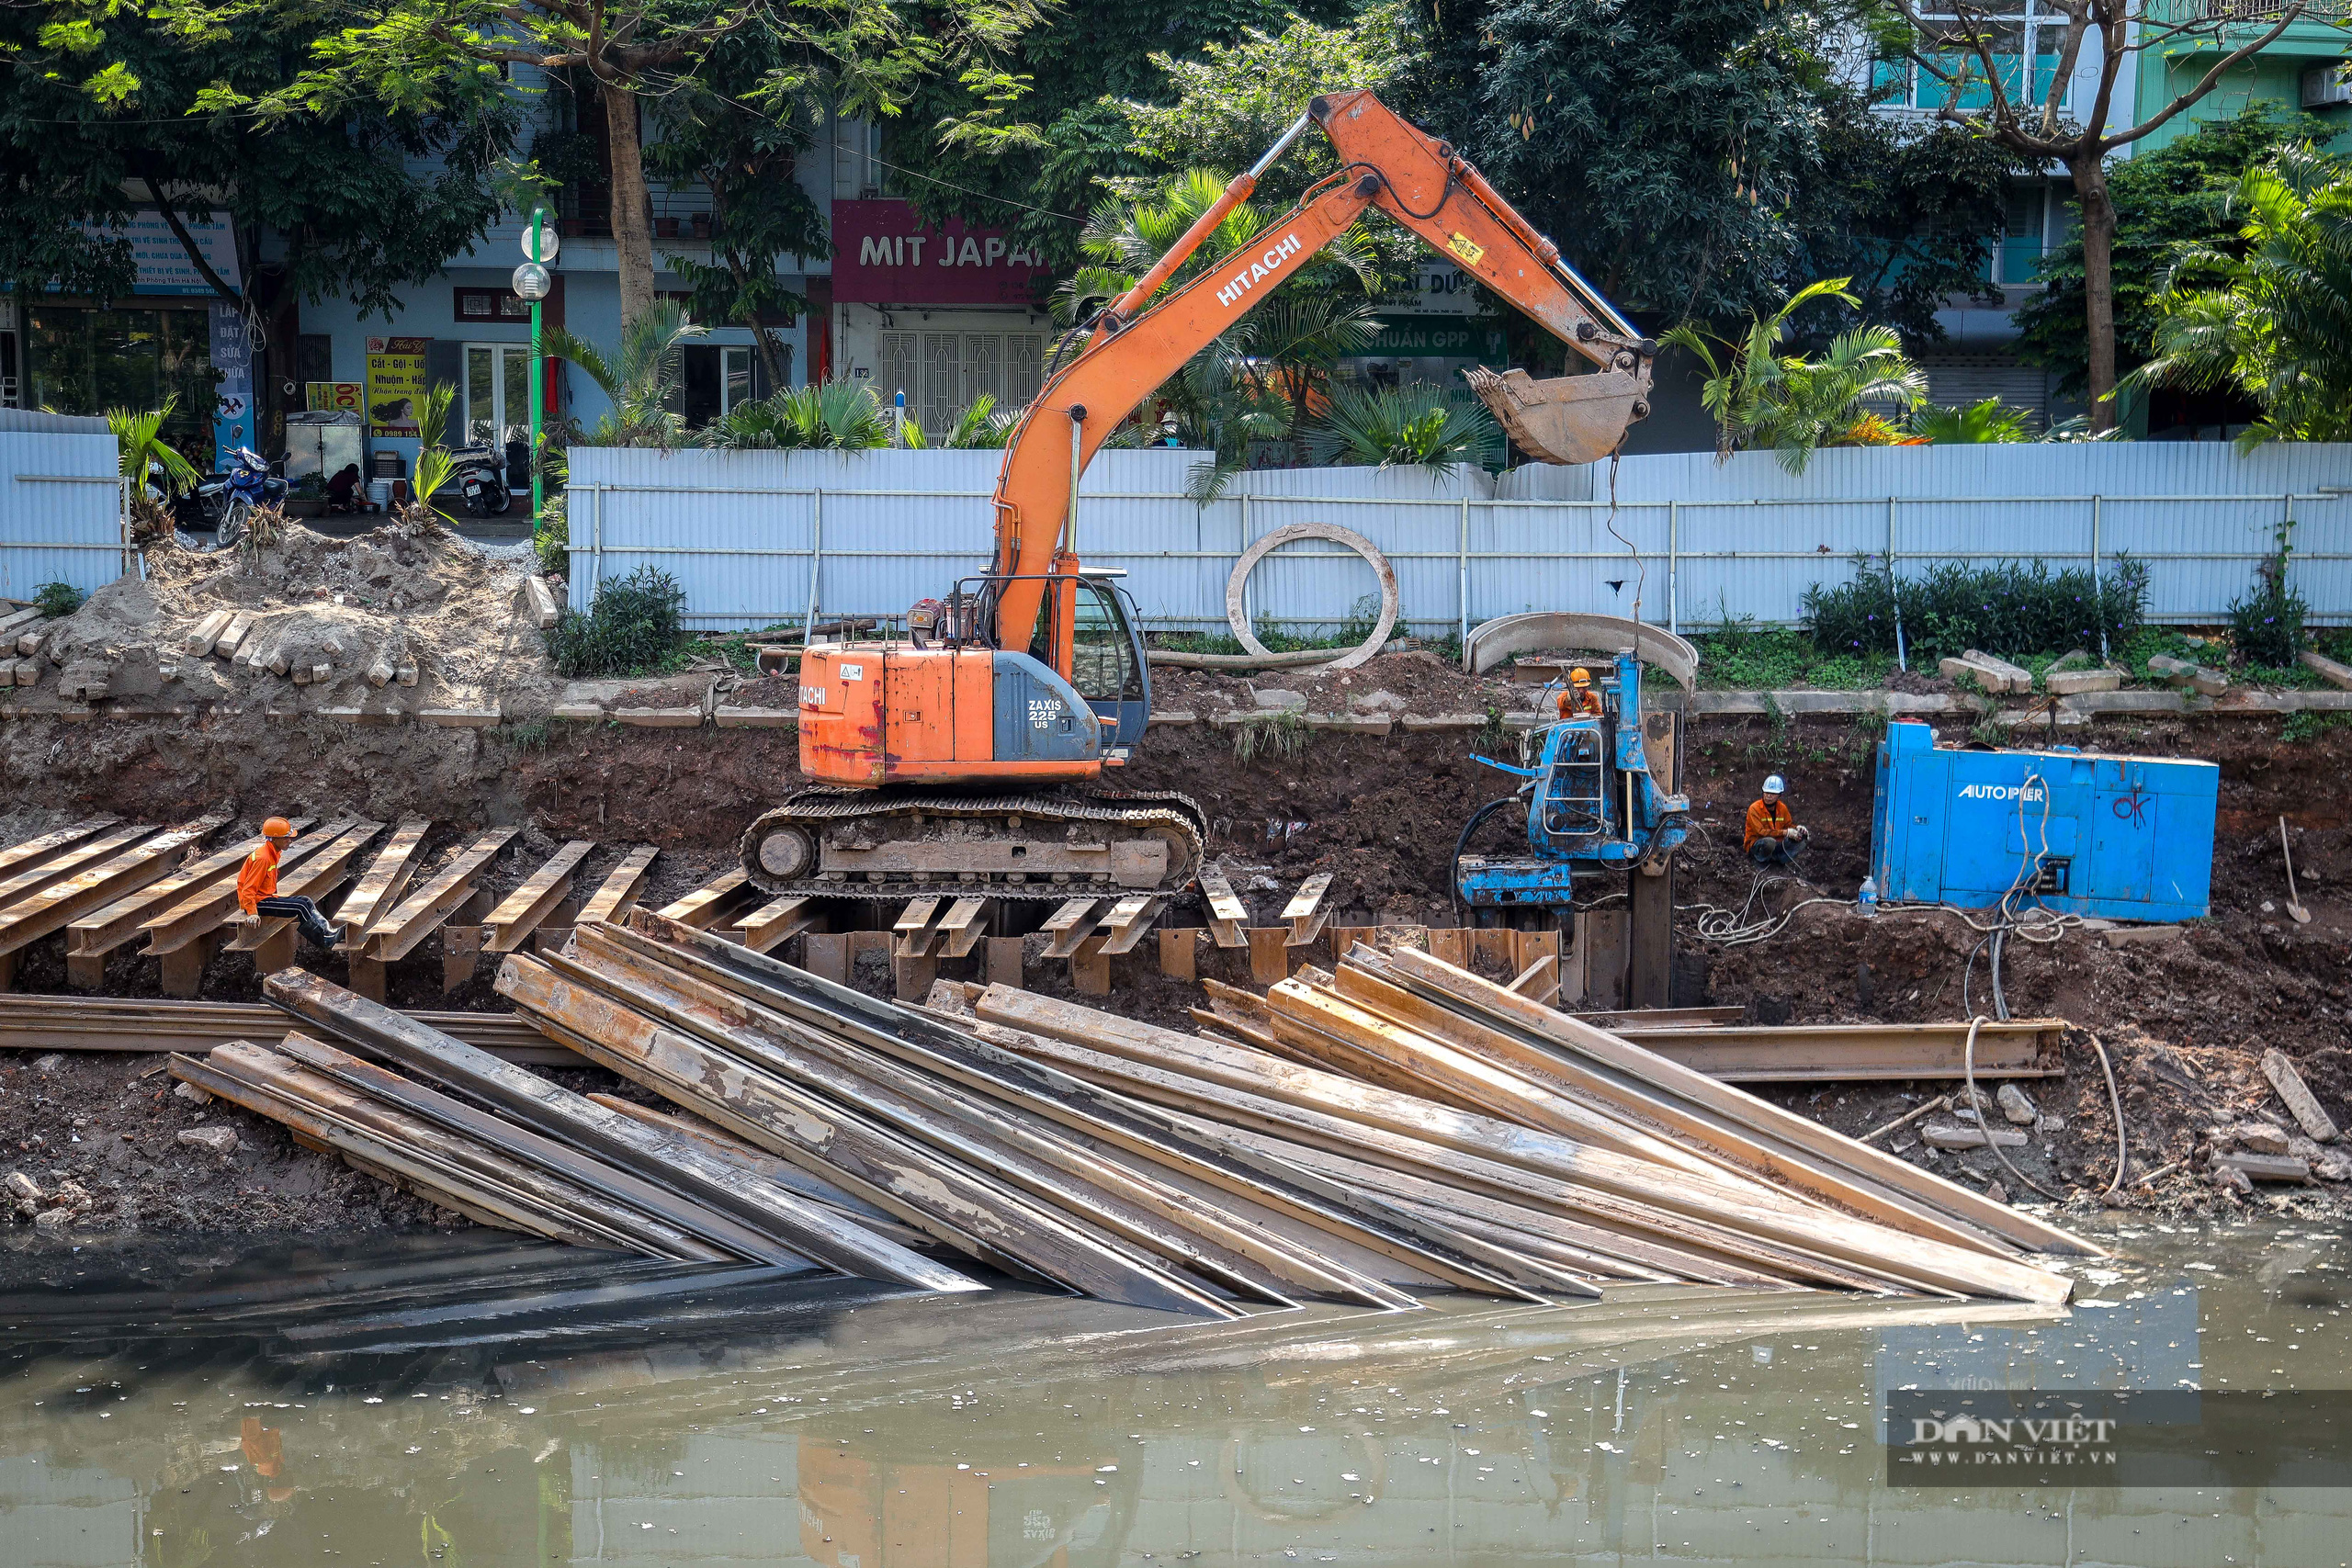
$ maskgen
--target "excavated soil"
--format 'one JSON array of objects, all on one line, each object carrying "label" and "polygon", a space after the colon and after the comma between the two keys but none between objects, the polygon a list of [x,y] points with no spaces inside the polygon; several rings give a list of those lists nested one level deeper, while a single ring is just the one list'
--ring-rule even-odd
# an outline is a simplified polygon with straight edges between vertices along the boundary
[{"label": "excavated soil", "polygon": [[[2340,782],[2352,768],[2352,738],[2338,730],[2290,744],[2269,721],[2235,719],[2101,727],[2069,738],[2091,750],[2210,757],[2222,768],[2212,913],[2170,942],[2114,948],[2078,930],[2053,944],[2009,943],[2003,983],[2013,1013],[2068,1018],[2067,1077],[2027,1086],[2041,1112],[2064,1121],[2015,1159],[2038,1182],[2103,1190],[2114,1169],[2115,1129],[2089,1033],[2110,1053],[2123,1101],[2133,1179],[2179,1163],[2149,1190],[2127,1185],[2121,1201],[2172,1207],[2237,1203],[2203,1175],[2202,1153],[2251,1119],[2296,1132],[2257,1068],[2265,1047],[2283,1050],[2341,1125],[2352,1121],[2352,830]],[[100,809],[155,823],[232,804],[244,830],[264,813],[432,817],[435,862],[485,825],[526,828],[484,879],[494,894],[513,886],[567,838],[599,842],[581,877],[589,886],[635,841],[662,845],[648,899],[673,897],[731,862],[734,837],[764,803],[799,781],[790,730],[652,731],[568,725],[447,730],[220,720],[12,727],[0,843]],[[1678,871],[1677,1003],[1740,1005],[1760,1022],[1945,1020],[1963,1016],[1962,977],[1981,934],[1951,914],[1891,910],[1866,918],[1852,902],[1867,860],[1871,733],[1846,723],[1704,721],[1688,732],[1686,783],[1704,834]],[[1303,876],[1330,870],[1339,923],[1447,922],[1446,871],[1462,821],[1510,782],[1472,761],[1472,734],[1307,735],[1298,755],[1237,759],[1232,731],[1199,725],[1155,729],[1124,783],[1191,793],[1213,818],[1211,850],[1260,923],[1271,923]],[[47,1186],[52,1170],[118,1186],[103,1222],[248,1229],[426,1224],[431,1212],[294,1146],[258,1119],[216,1105],[207,1114],[244,1140],[227,1163],[170,1140],[195,1111],[132,1074],[148,1061],[119,1055],[72,1057],[36,1076],[19,1054],[0,1054],[0,1154]],[[1794,811],[1817,835],[1796,874],[1759,879],[1736,850],[1739,818],[1765,771],[1787,774]],[[1952,1085],[1936,1082],[1774,1092],[1848,1133],[1877,1126]],[[1114,969],[1117,1010],[1180,1028],[1203,993],[1157,974],[1155,938]],[[484,975],[444,1002],[432,947],[391,971],[392,999],[410,1006],[496,1006]],[[1982,1154],[1939,1156],[1936,1168],[2021,1196],[2017,1180]],[[206,976],[209,997],[257,996],[250,962],[225,954]],[[2345,1190],[2333,1182],[2308,1189],[2263,1188],[2247,1202],[2307,1211]],[[64,989],[53,941],[28,950],[20,988]],[[1701,919],[1770,925],[1763,941],[1720,946],[1694,939]],[[2309,925],[2289,919],[2277,822],[2285,815]],[[155,995],[154,963],[118,954],[108,991]],[[1201,973],[1243,985],[1246,966],[1204,943]],[[1071,996],[1064,965],[1035,964],[1032,985]],[[1354,685],[1402,693],[1392,655]],[[1984,957],[1966,981],[1968,1005],[1986,1010]],[[860,983],[886,990],[887,965],[862,964]],[[1197,905],[1179,900],[1170,923],[1201,924]],[[302,961],[338,980],[342,965],[306,950]],[[1419,711],[1474,711],[1450,693]],[[1216,708],[1163,688],[1161,705]],[[1909,1158],[1928,1158],[1905,1133],[1893,1141]]]},{"label": "excavated soil", "polygon": [[[146,551],[143,576],[124,577],[93,593],[74,615],[49,624],[37,693],[17,690],[14,701],[55,696],[62,683],[85,671],[105,671],[108,696],[175,706],[218,704],[280,707],[383,706],[483,708],[497,703],[511,718],[544,715],[555,691],[540,633],[514,610],[528,557],[484,550],[453,535],[390,524],[352,538],[333,537],[289,522],[281,541],[266,548],[209,553],[164,547]],[[257,617],[235,660],[188,655],[185,640],[210,613],[224,609]],[[415,687],[376,689],[364,677],[379,658],[390,668],[414,663]],[[291,675],[324,665],[326,680],[296,683]]]}]

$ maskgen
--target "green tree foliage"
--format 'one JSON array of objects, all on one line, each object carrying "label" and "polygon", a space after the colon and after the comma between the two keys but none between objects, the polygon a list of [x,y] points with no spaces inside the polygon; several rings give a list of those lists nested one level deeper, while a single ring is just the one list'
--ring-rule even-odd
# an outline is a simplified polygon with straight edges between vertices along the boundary
[{"label": "green tree foliage", "polygon": [[[513,106],[493,94],[457,115],[443,102],[415,100],[388,106],[325,104],[266,118],[218,109],[221,102],[282,88],[288,62],[341,36],[342,13],[292,3],[240,12],[233,22],[172,0],[137,7],[99,0],[44,0],[0,10],[0,57],[8,66],[0,102],[0,281],[31,296],[51,287],[100,298],[129,294],[135,276],[128,243],[94,237],[83,227],[122,225],[141,208],[158,209],[220,299],[266,306],[289,290],[314,303],[337,296],[367,313],[399,309],[399,288],[432,277],[487,229],[499,206],[484,175],[514,131]],[[243,280],[234,288],[199,255],[186,226],[220,219],[234,224]],[[284,237],[283,252],[257,253],[263,228]]]},{"label": "green tree foliage", "polygon": [[[622,319],[628,326],[654,306],[653,257],[639,102],[685,85],[737,39],[763,50],[753,83],[736,100],[744,114],[808,118],[812,112],[890,117],[927,85],[944,95],[941,135],[978,150],[1000,137],[991,121],[1021,89],[995,62],[1040,17],[1039,0],[349,0],[296,57],[302,68],[265,85],[220,85],[198,100],[207,108],[274,118],[373,102],[408,112],[503,102],[503,68],[524,64],[594,85],[605,112]],[[195,26],[222,30],[266,29],[285,11],[316,6],[319,0],[161,0]]]},{"label": "green tree foliage", "polygon": [[105,417],[119,444],[119,476],[130,483],[135,495],[151,484],[167,499],[194,488],[201,478],[192,464],[160,434],[169,419],[177,400],[167,397],[160,409],[141,412],[122,407],[107,409]]},{"label": "green tree foliage", "polygon": [[1101,199],[1106,180],[1146,179],[1169,172],[1138,152],[1120,99],[1166,100],[1169,95],[1159,58],[1186,60],[1210,43],[1238,40],[1250,28],[1281,31],[1295,12],[1325,22],[1345,17],[1349,0],[1310,0],[1294,6],[1278,0],[1183,0],[1166,6],[1138,6],[1131,0],[1061,0],[1050,26],[1031,28],[1007,52],[1003,68],[1012,87],[990,102],[988,139],[960,133],[972,116],[961,107],[968,92],[944,75],[926,85],[894,122],[886,149],[899,191],[926,215],[1003,228],[1057,271],[1068,271],[1081,260],[1072,217],[1089,212]]},{"label": "green tree foliage", "polygon": [[2242,447],[2274,439],[2334,442],[2352,439],[2352,172],[2341,159],[2296,146],[2242,175],[2228,209],[2239,226],[2233,247],[2190,247],[2179,254],[2170,288],[2155,300],[2154,357],[2134,374],[2137,380],[2199,390],[2233,387],[2260,405],[2264,415],[2239,438]]},{"label": "green tree foliage", "polygon": [[1759,6],[1753,0],[1416,0],[1425,53],[1411,69],[1408,109],[1422,129],[1453,141],[1615,302],[1671,320],[1740,315],[1778,299],[1797,257],[1798,237],[1788,218],[1805,179],[1823,165],[1824,97],[1839,90],[1822,55],[1818,14],[1800,5]]},{"label": "green tree foliage", "polygon": [[540,337],[545,355],[577,366],[604,392],[611,406],[583,440],[598,446],[673,446],[683,438],[684,422],[676,408],[683,388],[684,343],[707,333],[676,300],[660,299],[624,327],[617,353],[609,355],[594,344],[563,328],[544,327]]},{"label": "green tree foliage", "polygon": [[[2305,141],[2325,141],[2335,130],[2329,121],[2256,102],[2230,118],[2207,122],[2188,135],[2114,164],[2108,176],[2119,221],[2113,260],[2117,352],[2120,367],[2126,371],[2152,357],[2158,313],[2156,300],[2174,265],[2187,250],[2229,248],[2240,224],[2226,211],[2244,175],[2285,147]],[[2019,357],[2060,373],[2059,392],[2080,398],[2087,382],[2082,235],[2076,228],[2044,257],[2039,275],[2045,286],[2018,309]]]},{"label": "green tree foliage", "polygon": [[778,264],[786,256],[824,256],[831,251],[827,222],[794,174],[798,158],[812,144],[829,109],[786,96],[770,114],[747,113],[741,105],[790,60],[770,33],[753,30],[721,40],[711,49],[702,70],[651,100],[651,116],[661,133],[645,149],[646,166],[655,176],[702,186],[707,192],[713,222],[708,256],[665,252],[663,265],[688,285],[690,313],[700,321],[749,326],[770,389],[790,384],[787,350],[766,322],[806,311],[808,300],[778,281]]},{"label": "green tree foliage", "polygon": [[1913,410],[1908,423],[1912,433],[1936,445],[1999,444],[2027,443],[2032,440],[2030,411],[2005,404],[1996,395],[1962,408],[1926,404]]},{"label": "green tree foliage", "polygon": [[645,672],[660,664],[676,645],[683,632],[684,592],[674,578],[650,566],[641,566],[625,577],[601,585],[588,613],[567,609],[546,635],[548,653],[559,672],[569,678],[633,675]]},{"label": "green tree foliage", "polygon": [[2071,568],[2052,573],[2043,562],[2002,562],[1985,566],[1953,560],[1937,561],[1900,579],[1890,574],[1883,557],[1859,556],[1849,583],[1810,586],[1802,598],[1804,628],[1822,650],[1860,654],[1895,652],[1898,615],[1909,654],[1915,661],[1930,660],[1975,647],[2014,656],[2126,645],[2140,632],[2144,613],[2148,572],[2146,564],[2120,555],[2104,568],[2097,583],[2087,569]]},{"label": "green tree foliage", "polygon": [[1323,464],[1420,467],[1443,479],[1465,462],[1498,468],[1505,453],[1502,433],[1490,413],[1472,397],[1430,386],[1372,389],[1345,388],[1337,391],[1306,427],[1306,443],[1311,457]]},{"label": "green tree foliage", "polygon": [[1771,314],[1752,317],[1747,331],[1737,339],[1713,337],[1687,321],[1668,332],[1660,341],[1690,351],[1704,368],[1702,402],[1719,423],[1719,458],[1738,448],[1771,447],[1789,472],[1801,472],[1821,446],[1895,444],[1905,440],[1872,405],[1892,405],[1907,412],[1924,400],[1926,377],[1904,354],[1900,335],[1888,326],[1869,323],[1841,332],[1817,355],[1781,352],[1794,317],[1815,302],[1858,305],[1844,278],[1817,280],[1794,293]]},{"label": "green tree foliage", "polygon": [[766,398],[741,403],[702,431],[699,445],[722,450],[866,450],[892,445],[892,420],[882,409],[873,389],[864,382],[836,380],[778,390]]}]

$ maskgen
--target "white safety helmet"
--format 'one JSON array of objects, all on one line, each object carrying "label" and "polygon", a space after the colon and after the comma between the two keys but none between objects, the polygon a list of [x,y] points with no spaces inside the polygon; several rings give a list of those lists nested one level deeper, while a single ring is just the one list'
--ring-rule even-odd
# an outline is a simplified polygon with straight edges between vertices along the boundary
[{"label": "white safety helmet", "polygon": [[1781,776],[1776,773],[1767,777],[1762,785],[1763,794],[1768,796],[1780,796],[1785,793],[1785,783]]}]

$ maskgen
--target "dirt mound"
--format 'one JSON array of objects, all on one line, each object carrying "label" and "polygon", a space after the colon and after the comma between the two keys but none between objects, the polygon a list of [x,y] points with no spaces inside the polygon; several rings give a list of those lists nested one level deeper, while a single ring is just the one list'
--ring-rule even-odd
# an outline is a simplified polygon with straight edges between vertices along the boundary
[{"label": "dirt mound", "polygon": [[[80,680],[102,671],[107,696],[183,704],[223,702],[306,708],[390,705],[368,676],[414,666],[414,689],[397,693],[403,707],[503,707],[513,717],[544,714],[556,687],[540,633],[514,609],[527,559],[492,555],[455,536],[430,537],[389,525],[355,538],[334,538],[289,523],[279,544],[262,549],[204,554],[167,547],[148,552],[145,577],[125,577],[101,589],[54,627],[41,667],[41,685],[71,694]],[[186,641],[209,615],[224,610],[254,617],[231,658],[190,655]]]}]

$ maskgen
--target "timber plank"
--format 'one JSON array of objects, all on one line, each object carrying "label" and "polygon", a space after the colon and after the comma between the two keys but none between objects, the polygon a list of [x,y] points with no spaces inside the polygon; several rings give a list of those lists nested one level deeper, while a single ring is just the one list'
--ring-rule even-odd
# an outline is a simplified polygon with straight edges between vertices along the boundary
[{"label": "timber plank", "polygon": [[631,849],[619,863],[613,868],[582,910],[577,923],[591,923],[614,919],[634,902],[660,850],[654,845],[639,845]]},{"label": "timber plank", "polygon": [[[496,1106],[535,1130],[587,1150],[730,1215],[805,1256],[845,1272],[935,1290],[982,1289],[963,1275],[866,1234],[783,1190],[586,1100],[579,1095],[307,973],[281,970],[263,982],[267,999],[300,1018]],[[531,961],[509,954],[506,965]]]},{"label": "timber plank", "polygon": [[596,846],[593,840],[577,840],[569,841],[492,911],[485,922],[492,932],[485,950],[502,954],[518,949],[571,893],[573,871]]}]

